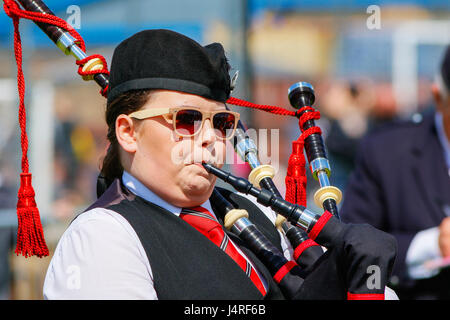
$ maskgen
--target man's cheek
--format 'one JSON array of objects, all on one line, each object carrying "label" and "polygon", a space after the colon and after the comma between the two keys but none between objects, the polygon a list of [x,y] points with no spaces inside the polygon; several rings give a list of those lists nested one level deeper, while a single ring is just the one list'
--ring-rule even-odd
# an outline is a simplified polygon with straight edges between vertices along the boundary
[{"label": "man's cheek", "polygon": [[193,158],[193,153],[195,149],[192,144],[188,141],[183,141],[183,140],[176,143],[171,147],[170,155],[170,159],[174,165],[188,164],[191,163]]}]

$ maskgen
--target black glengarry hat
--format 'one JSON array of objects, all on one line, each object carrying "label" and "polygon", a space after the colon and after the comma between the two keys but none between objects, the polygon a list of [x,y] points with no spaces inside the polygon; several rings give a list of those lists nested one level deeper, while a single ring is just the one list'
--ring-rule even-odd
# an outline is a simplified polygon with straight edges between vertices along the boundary
[{"label": "black glengarry hat", "polygon": [[174,90],[197,95],[217,101],[225,102],[230,96],[230,86],[229,65],[222,45],[218,43],[203,46],[191,39],[181,34],[169,30],[158,29],[141,31],[120,43],[114,51],[110,70],[110,80],[107,97],[109,103],[123,93],[131,90],[152,89],[161,89]]}]

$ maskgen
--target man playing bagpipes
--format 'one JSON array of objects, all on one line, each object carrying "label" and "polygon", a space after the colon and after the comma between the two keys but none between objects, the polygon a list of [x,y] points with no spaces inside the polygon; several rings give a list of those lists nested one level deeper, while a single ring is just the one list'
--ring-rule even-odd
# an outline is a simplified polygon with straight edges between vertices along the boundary
[{"label": "man playing bagpipes", "polygon": [[[112,60],[106,117],[110,146],[102,166],[102,175],[109,186],[96,203],[75,219],[60,240],[47,274],[44,290],[46,298],[219,299],[275,299],[286,298],[263,264],[248,249],[243,241],[224,230],[210,240],[208,232],[220,224],[210,199],[217,178],[202,167],[203,161],[220,167],[224,164],[226,143],[233,135],[240,115],[224,108],[230,92],[229,66],[221,45],[216,43],[203,47],[185,36],[165,30],[147,30],[139,33],[122,42],[116,49]],[[326,272],[332,272],[336,288],[344,289],[351,275],[348,268],[357,274],[359,266],[350,263],[330,250],[324,262],[318,263],[317,270],[308,276],[315,279],[315,284],[306,279],[300,298],[347,298],[347,292],[328,290],[334,285],[318,282],[327,278]],[[250,218],[280,250],[283,239],[271,222],[251,202],[234,194],[223,192],[230,200],[249,212]],[[388,259],[384,258],[384,252],[377,252],[381,267],[392,268],[395,245],[388,236],[366,226],[355,233],[367,230],[368,241],[380,251],[379,244],[387,244]],[[75,290],[61,287],[67,280],[66,268],[71,265],[79,267],[81,279],[79,287]],[[304,292],[308,286],[323,293]],[[369,234],[380,236],[381,241],[370,239]],[[384,285],[375,292],[383,295]],[[349,249],[343,245],[336,253]]]},{"label": "man playing bagpipes", "polygon": [[[387,286],[396,254],[396,243],[392,237],[368,225],[345,225],[324,206],[324,213],[313,213],[302,206],[285,200],[273,191],[255,186],[245,179],[235,177],[221,170],[225,159],[226,143],[234,138],[239,122],[239,113],[229,110],[228,105],[233,84],[229,75],[230,66],[220,43],[203,46],[183,35],[167,30],[144,30],[121,42],[114,51],[107,85],[102,92],[107,98],[106,120],[110,145],[102,165],[98,186],[98,200],[74,219],[59,241],[46,274],[44,293],[45,299],[214,299],[218,300],[303,299],[374,299],[381,300],[395,298],[395,294]],[[285,233],[275,227],[276,215],[281,215],[303,233],[299,247],[293,248]],[[303,242],[326,250],[300,264],[303,254],[298,248],[307,249]],[[228,182],[241,194],[216,187],[216,176]],[[28,247],[22,244],[28,240],[23,228],[19,228],[21,248],[32,248],[37,244],[32,241]],[[33,202],[27,198],[21,201],[26,209]],[[283,254],[285,247],[297,254]],[[256,203],[262,204],[268,210],[260,210]],[[23,181],[28,189],[32,180]],[[11,16],[18,12],[8,7]],[[300,119],[303,124],[314,118]],[[89,62],[79,58],[79,65]]]}]

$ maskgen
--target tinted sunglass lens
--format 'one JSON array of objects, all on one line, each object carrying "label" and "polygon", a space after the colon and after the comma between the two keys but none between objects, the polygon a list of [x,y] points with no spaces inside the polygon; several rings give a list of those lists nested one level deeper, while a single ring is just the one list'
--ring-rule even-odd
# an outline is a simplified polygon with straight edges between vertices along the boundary
[{"label": "tinted sunglass lens", "polygon": [[218,130],[220,134],[221,134],[223,138],[227,138],[233,133],[235,125],[235,117],[233,114],[225,112],[221,112],[214,115],[213,120],[213,125],[214,129]]},{"label": "tinted sunglass lens", "polygon": [[200,128],[202,121],[202,116],[201,112],[194,110],[181,110],[176,113],[175,122],[175,126],[176,130],[179,134],[186,135],[194,135]]}]

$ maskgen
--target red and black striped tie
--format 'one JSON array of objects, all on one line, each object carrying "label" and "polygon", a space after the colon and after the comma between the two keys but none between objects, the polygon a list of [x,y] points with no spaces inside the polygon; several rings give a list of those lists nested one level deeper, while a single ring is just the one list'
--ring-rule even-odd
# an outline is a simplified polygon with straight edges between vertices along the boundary
[{"label": "red and black striped tie", "polygon": [[228,236],[224,231],[215,217],[206,209],[202,207],[194,207],[190,208],[183,208],[180,214],[180,217],[222,249],[226,253],[236,262],[252,281],[264,297],[266,290],[260,278],[250,263],[239,252]]}]

